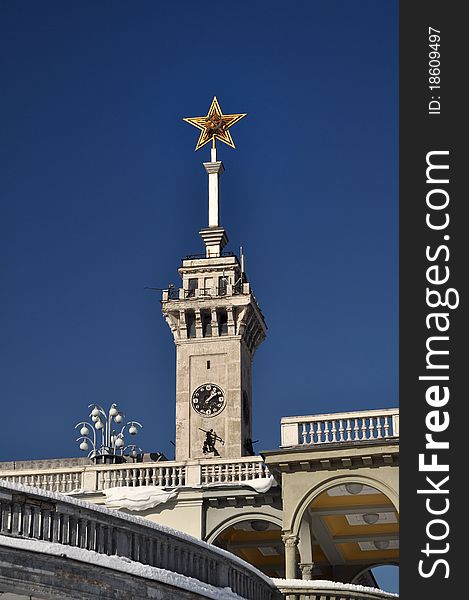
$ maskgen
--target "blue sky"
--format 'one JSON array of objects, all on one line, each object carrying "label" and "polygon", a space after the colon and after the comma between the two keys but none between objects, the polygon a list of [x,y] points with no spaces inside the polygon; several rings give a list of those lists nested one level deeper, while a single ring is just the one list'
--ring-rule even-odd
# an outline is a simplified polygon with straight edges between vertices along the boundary
[{"label": "blue sky", "polygon": [[397,1],[219,2],[212,6],[196,2],[113,1],[29,2],[19,0],[0,3],[1,214],[0,257],[1,394],[4,422],[0,445],[0,460],[78,456],[74,424],[87,416],[87,404],[117,402],[129,417],[144,422],[139,444],[147,451],[162,451],[171,459],[174,434],[175,348],[160,311],[159,296],[143,288],[177,283],[181,257],[204,250],[197,231],[207,224],[207,184],[202,162],[209,158],[208,146],[194,154],[197,132],[181,117],[204,115],[216,94],[224,111],[249,113],[232,131],[237,150],[220,145],[219,155],[227,168],[221,183],[221,219],[235,251],[244,244],[247,273],[268,325],[268,337],[255,356],[253,420],[257,451],[278,446],[281,416],[397,406],[398,400],[398,229],[398,79]]}]

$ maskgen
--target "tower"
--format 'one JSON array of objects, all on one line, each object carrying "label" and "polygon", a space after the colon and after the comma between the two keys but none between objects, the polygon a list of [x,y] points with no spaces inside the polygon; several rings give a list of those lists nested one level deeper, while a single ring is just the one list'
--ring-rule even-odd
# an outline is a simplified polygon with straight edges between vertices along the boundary
[{"label": "tower", "polygon": [[252,453],[252,362],[256,350],[266,336],[265,322],[244,271],[244,258],[223,251],[228,239],[219,217],[219,179],[224,170],[223,162],[217,160],[216,138],[234,147],[228,128],[245,115],[223,115],[215,97],[207,116],[185,119],[202,130],[196,149],[212,141],[210,162],[203,163],[208,176],[209,203],[208,226],[199,232],[205,245],[205,255],[184,258],[179,271],[183,287],[164,290],[162,301],[162,312],[172,332],[176,348],[176,460],[194,459],[208,457],[236,458]]}]

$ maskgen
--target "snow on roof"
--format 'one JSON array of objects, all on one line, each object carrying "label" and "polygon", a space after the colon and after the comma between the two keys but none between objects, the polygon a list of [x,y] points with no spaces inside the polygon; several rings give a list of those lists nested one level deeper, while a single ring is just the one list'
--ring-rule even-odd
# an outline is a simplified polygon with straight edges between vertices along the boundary
[{"label": "snow on roof", "polygon": [[244,599],[229,588],[218,588],[194,578],[170,571],[132,561],[128,558],[116,556],[109,556],[85,549],[67,546],[60,544],[31,539],[23,539],[0,535],[0,545],[45,554],[64,557],[86,563],[110,569],[170,585],[186,590],[195,592],[200,595],[213,600],[242,600]]}]

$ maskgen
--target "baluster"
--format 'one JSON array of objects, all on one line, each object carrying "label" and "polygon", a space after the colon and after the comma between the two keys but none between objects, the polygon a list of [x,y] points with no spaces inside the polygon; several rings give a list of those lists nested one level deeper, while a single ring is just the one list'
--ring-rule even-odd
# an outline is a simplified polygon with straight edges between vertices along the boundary
[{"label": "baluster", "polygon": [[76,519],[76,546],[82,548],[81,541],[82,541],[83,533],[84,520],[81,516]]},{"label": "baluster", "polygon": [[160,466],[158,469],[158,485],[161,486],[163,485],[163,470]]},{"label": "baluster", "polygon": [[131,485],[132,487],[136,487],[137,485],[137,471],[134,467],[132,470],[131,468]]},{"label": "baluster", "polygon": [[107,540],[108,552],[112,555],[117,555],[117,536],[118,530],[116,530],[113,526],[109,526],[107,529],[108,531],[107,536]]},{"label": "baluster", "polygon": [[307,437],[308,433],[307,429],[307,425],[304,421],[301,425],[302,426],[301,435],[301,444],[307,444]]},{"label": "baluster", "polygon": [[51,525],[51,509],[41,509],[41,539],[47,541],[51,541],[52,536]]},{"label": "baluster", "polygon": [[87,521],[86,542],[86,547],[88,550],[97,551],[96,528],[96,523],[92,520]]},{"label": "baluster", "polygon": [[137,471],[138,476],[137,478],[138,482],[138,486],[143,486],[144,484],[144,470],[140,468]]},{"label": "baluster", "polygon": [[96,551],[99,553],[105,553],[105,534],[103,525],[100,523],[96,523]]},{"label": "baluster", "polygon": [[327,420],[325,421],[324,422],[324,433],[323,431],[324,438],[323,442],[327,443],[330,441],[329,436],[329,421]]},{"label": "baluster", "polygon": [[366,434],[367,430],[366,417],[362,417],[361,422],[362,420],[361,430],[362,434],[361,438],[362,440],[366,440],[367,439]]},{"label": "baluster", "polygon": [[[53,513],[52,518],[52,542],[57,543],[61,543],[62,541],[61,535],[62,531],[62,515],[59,513]],[[29,537],[32,533],[30,525],[30,530]],[[31,515],[30,518],[31,520]]]},{"label": "baluster", "polygon": [[150,538],[145,538],[145,544],[144,542],[145,551],[146,563],[144,564],[147,564],[151,566],[153,565],[153,548],[152,539]]},{"label": "baluster", "polygon": [[374,439],[374,429],[375,431],[374,417],[370,417],[369,420],[369,439]]},{"label": "baluster", "polygon": [[71,515],[69,518],[69,544],[72,546],[76,547],[78,544],[78,520],[75,516]]},{"label": "baluster", "polygon": [[118,469],[120,470],[116,473],[117,477],[117,486],[119,487],[123,487],[124,481],[124,470],[122,469]]},{"label": "baluster", "polygon": [[174,466],[171,470],[171,486],[174,487],[176,486],[176,480],[177,472],[175,467]]},{"label": "baluster", "polygon": [[149,484],[150,486],[151,477],[151,473],[149,468],[144,468],[146,469],[142,469],[142,471],[144,474],[144,485],[148,486]]},{"label": "baluster", "polygon": [[130,487],[131,485],[131,469],[128,468],[124,468],[122,471],[123,479],[123,485],[127,487]]},{"label": "baluster", "polygon": [[389,418],[390,417],[386,416],[384,418],[384,436],[387,437],[389,436],[389,429],[390,427],[389,422]]},{"label": "baluster", "polygon": [[154,551],[155,561],[155,565],[153,566],[162,567],[163,563],[163,551],[162,540],[158,538],[155,541],[155,547]]},{"label": "baluster", "polygon": [[316,433],[315,423],[310,421],[309,426],[308,434],[309,438],[309,444],[314,444],[316,443],[315,439]]},{"label": "baluster", "polygon": [[352,438],[352,426],[350,422],[350,419],[347,419],[347,421],[345,425],[345,441],[349,442]]},{"label": "baluster", "polygon": [[31,506],[27,504],[25,504],[23,510],[22,536],[26,537],[30,537],[31,535],[32,528],[31,511]]},{"label": "baluster", "polygon": [[115,553],[115,546],[114,531],[112,527],[110,526],[106,526],[105,529],[105,541],[106,553],[109,555],[114,555]]},{"label": "baluster", "polygon": [[332,442],[337,442],[337,421],[333,420],[331,423]]},{"label": "baluster", "polygon": [[12,506],[11,519],[11,533],[14,535],[21,535],[21,506],[18,502],[14,502]]},{"label": "baluster", "polygon": [[0,502],[0,533],[7,534],[9,533],[9,520],[11,509],[11,504],[4,502]]},{"label": "baluster", "polygon": [[339,422],[339,441],[342,442],[344,441],[344,432],[343,419],[340,419]]},{"label": "baluster", "polygon": [[41,529],[40,516],[39,507],[33,505],[31,511],[32,509],[32,537],[36,539],[40,539],[41,533]]},{"label": "baluster", "polygon": [[129,553],[131,560],[138,562],[139,560],[139,541],[138,537],[136,533],[131,533],[130,536],[130,540]]},{"label": "baluster", "polygon": [[[60,525],[60,530],[59,535],[60,539],[60,543],[65,544],[69,544],[69,516],[65,514],[61,514]],[[34,510],[32,515],[33,525],[33,538],[34,536]]]},{"label": "baluster", "polygon": [[359,429],[358,420],[357,418],[353,418],[354,427],[353,428],[353,440],[358,440],[359,438]]},{"label": "baluster", "polygon": [[382,426],[381,421],[382,417],[380,416],[379,415],[376,419],[376,430],[377,436],[376,434],[377,439],[383,438],[382,437]]}]

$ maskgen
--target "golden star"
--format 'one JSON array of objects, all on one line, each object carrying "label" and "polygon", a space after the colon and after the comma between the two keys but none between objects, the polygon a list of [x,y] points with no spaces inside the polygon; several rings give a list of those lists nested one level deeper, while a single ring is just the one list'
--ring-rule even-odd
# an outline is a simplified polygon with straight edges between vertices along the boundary
[{"label": "golden star", "polygon": [[183,118],[183,120],[200,129],[201,131],[195,150],[197,150],[212,140],[215,147],[215,140],[217,139],[234,148],[235,147],[230,132],[227,130],[247,114],[236,114],[224,115],[215,96],[212,101],[208,114],[204,117]]}]

